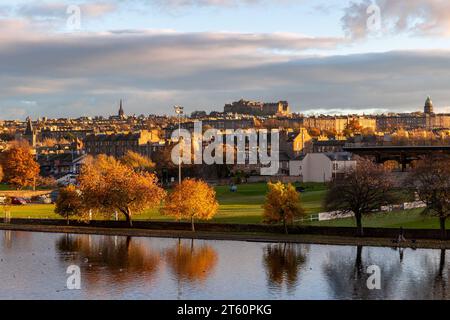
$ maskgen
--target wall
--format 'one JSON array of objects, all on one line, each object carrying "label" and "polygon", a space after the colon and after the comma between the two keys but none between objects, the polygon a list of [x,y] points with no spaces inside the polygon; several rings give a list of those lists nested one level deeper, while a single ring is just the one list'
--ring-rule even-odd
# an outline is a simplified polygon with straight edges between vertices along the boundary
[{"label": "wall", "polygon": [[[117,229],[133,229],[189,231],[191,227],[190,223],[178,222],[159,222],[137,221],[133,221],[133,228],[130,228],[125,221],[92,221],[89,223],[71,221],[71,226],[82,227],[92,227]],[[207,223],[196,223],[196,231],[219,232],[244,232],[275,233],[284,234],[284,229],[282,225],[267,225],[229,224]],[[289,226],[289,234],[299,234],[330,236],[355,237],[357,229],[353,227],[324,227],[302,226]],[[440,230],[434,229],[404,229],[403,232],[406,240],[421,239],[441,239]],[[370,238],[389,238],[394,240],[398,239],[400,230],[395,228],[364,228],[365,237]],[[49,220],[27,219],[12,219],[10,224],[17,225],[25,225],[66,226],[65,220]],[[447,232],[447,240],[450,240],[450,232]]]}]

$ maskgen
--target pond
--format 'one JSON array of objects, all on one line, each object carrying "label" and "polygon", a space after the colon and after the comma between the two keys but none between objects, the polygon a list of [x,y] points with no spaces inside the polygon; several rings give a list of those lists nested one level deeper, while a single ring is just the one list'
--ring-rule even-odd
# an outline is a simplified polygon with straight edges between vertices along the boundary
[{"label": "pond", "polygon": [[399,250],[391,248],[262,243],[239,241],[209,241],[184,239],[151,238],[0,231],[0,299],[325,299],[446,299],[450,297],[448,285],[449,264],[444,250],[414,249]]}]

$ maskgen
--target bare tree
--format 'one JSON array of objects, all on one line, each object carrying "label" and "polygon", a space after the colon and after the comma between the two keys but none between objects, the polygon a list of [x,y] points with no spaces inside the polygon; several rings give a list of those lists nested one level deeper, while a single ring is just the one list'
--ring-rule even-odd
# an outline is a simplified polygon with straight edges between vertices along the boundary
[{"label": "bare tree", "polygon": [[426,206],[424,213],[433,215],[439,217],[441,234],[442,239],[446,239],[446,220],[450,215],[450,159],[446,158],[428,158],[418,161],[415,167],[411,172],[408,179],[408,184],[417,194],[420,200],[424,202]]},{"label": "bare tree", "polygon": [[363,236],[362,216],[380,210],[381,206],[391,204],[395,202],[396,198],[392,191],[394,184],[389,172],[381,165],[376,164],[367,159],[359,159],[356,166],[357,167],[346,170],[342,177],[335,178],[331,183],[325,198],[324,203],[325,208],[331,211],[339,211],[343,213],[353,212],[355,216],[358,236]]}]

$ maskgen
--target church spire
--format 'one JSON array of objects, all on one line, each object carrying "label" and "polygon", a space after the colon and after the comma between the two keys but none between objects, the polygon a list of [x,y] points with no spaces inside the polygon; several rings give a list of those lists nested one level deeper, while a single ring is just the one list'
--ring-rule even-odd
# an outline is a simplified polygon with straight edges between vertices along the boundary
[{"label": "church spire", "polygon": [[430,96],[428,96],[426,102],[425,101],[424,113],[429,114],[433,113],[434,112],[433,107],[433,103]]},{"label": "church spire", "polygon": [[25,132],[25,135],[30,136],[34,134],[34,132],[31,118],[29,117],[26,118],[27,124]]},{"label": "church spire", "polygon": [[123,118],[125,114],[124,113],[122,101],[122,99],[120,99],[120,105],[118,115],[119,117]]},{"label": "church spire", "polygon": [[34,147],[36,144],[36,133],[33,127],[32,121],[30,117],[27,117],[26,119],[27,123],[25,131],[23,135],[23,138],[27,141],[29,142],[30,146]]}]

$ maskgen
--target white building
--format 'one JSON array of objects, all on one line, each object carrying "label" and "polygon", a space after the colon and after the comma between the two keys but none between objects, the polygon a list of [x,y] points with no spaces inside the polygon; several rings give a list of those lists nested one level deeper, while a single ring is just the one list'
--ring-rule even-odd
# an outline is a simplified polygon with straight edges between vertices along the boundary
[{"label": "white building", "polygon": [[356,167],[356,161],[352,159],[352,155],[350,153],[342,152],[340,153],[309,153],[301,160],[290,162],[290,176],[301,176],[303,182],[326,182],[331,181],[333,177],[343,172],[348,169]]}]

